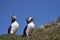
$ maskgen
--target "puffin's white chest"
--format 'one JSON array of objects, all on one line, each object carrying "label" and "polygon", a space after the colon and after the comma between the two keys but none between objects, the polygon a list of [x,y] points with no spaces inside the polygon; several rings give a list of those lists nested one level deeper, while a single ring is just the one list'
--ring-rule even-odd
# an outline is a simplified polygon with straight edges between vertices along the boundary
[{"label": "puffin's white chest", "polygon": [[33,22],[32,22],[28,24],[27,27],[26,34],[27,32],[28,34],[31,29],[32,28],[36,27],[35,26]]},{"label": "puffin's white chest", "polygon": [[11,24],[11,33],[13,33],[18,29],[19,25],[16,20],[15,22]]},{"label": "puffin's white chest", "polygon": [[34,23],[32,21],[30,24],[29,22],[27,29],[30,29],[35,27]]}]

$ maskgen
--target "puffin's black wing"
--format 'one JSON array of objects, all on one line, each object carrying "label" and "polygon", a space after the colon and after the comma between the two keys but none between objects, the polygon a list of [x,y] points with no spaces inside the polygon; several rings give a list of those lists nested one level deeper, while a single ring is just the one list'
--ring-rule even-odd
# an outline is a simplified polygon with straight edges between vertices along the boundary
[{"label": "puffin's black wing", "polygon": [[26,34],[26,32],[27,26],[26,26],[23,32],[23,36],[27,35]]},{"label": "puffin's black wing", "polygon": [[11,25],[8,29],[8,34],[9,34],[11,30]]}]

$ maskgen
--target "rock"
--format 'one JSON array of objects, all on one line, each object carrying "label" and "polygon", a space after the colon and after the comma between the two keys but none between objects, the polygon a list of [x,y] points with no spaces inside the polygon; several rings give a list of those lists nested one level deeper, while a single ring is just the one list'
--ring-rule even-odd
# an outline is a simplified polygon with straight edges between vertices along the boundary
[{"label": "rock", "polygon": [[59,21],[60,23],[60,16],[58,16],[57,21]]}]

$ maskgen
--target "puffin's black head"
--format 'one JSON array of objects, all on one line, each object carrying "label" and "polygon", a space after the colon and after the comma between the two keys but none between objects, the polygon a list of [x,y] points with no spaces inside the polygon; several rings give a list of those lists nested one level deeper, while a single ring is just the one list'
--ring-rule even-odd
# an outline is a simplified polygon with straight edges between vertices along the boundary
[{"label": "puffin's black head", "polygon": [[16,21],[16,16],[14,14],[12,17],[12,22]]},{"label": "puffin's black head", "polygon": [[35,20],[31,17],[29,17],[26,19],[27,23],[33,22],[31,21]]}]

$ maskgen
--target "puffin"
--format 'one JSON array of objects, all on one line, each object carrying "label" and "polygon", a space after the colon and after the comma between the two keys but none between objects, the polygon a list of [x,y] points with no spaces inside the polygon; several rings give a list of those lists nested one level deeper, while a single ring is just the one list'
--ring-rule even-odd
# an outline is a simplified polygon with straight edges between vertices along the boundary
[{"label": "puffin", "polygon": [[33,22],[34,19],[31,17],[27,17],[29,18],[26,18],[27,25],[26,26],[24,29],[23,33],[23,37],[26,36],[31,36],[34,28],[35,28],[35,24]]},{"label": "puffin", "polygon": [[19,24],[16,20],[16,16],[14,15],[13,14],[12,19],[9,29],[8,27],[8,34],[16,34],[17,31],[19,27]]}]

